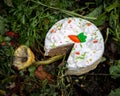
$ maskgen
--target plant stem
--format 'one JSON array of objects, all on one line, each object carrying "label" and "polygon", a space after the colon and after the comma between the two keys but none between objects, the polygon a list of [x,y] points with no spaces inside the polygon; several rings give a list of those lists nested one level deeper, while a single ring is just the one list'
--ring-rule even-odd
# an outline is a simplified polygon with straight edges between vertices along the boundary
[{"label": "plant stem", "polygon": [[58,8],[50,6],[47,5],[42,3],[43,2],[31,0],[32,2],[36,3],[45,7],[49,7],[48,8],[60,11],[68,15],[72,16],[76,16],[86,19],[96,20],[98,18],[92,17],[83,16],[72,11],[70,11]]},{"label": "plant stem", "polygon": [[63,55],[59,55],[55,56],[50,58],[50,59],[41,61],[37,61],[33,64],[37,66],[40,65],[45,65],[50,64],[63,58],[65,56]]},{"label": "plant stem", "polygon": [[107,28],[106,36],[105,41],[105,45],[108,39],[109,33],[109,28]]}]

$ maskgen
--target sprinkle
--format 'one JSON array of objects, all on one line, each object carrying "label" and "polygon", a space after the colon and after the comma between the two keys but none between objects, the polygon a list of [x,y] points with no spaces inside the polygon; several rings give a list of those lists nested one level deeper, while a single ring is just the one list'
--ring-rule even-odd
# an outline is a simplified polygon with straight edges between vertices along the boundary
[{"label": "sprinkle", "polygon": [[91,23],[87,23],[87,26],[91,26],[92,24]]},{"label": "sprinkle", "polygon": [[74,54],[79,55],[80,55],[80,51],[79,53],[78,51]]},{"label": "sprinkle", "polygon": [[98,43],[98,40],[94,40],[93,43]]},{"label": "sprinkle", "polygon": [[89,61],[92,61],[92,58],[90,58]]},{"label": "sprinkle", "polygon": [[54,33],[56,31],[53,29],[49,32]]},{"label": "sprinkle", "polygon": [[71,23],[73,21],[69,20],[68,19],[68,23]]}]

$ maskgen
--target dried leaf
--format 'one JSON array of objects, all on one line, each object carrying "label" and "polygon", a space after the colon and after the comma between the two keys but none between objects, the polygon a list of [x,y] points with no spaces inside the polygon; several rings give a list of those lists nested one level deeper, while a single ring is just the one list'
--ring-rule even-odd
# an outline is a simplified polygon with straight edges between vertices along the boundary
[{"label": "dried leaf", "polygon": [[54,81],[52,75],[46,72],[45,71],[42,66],[39,66],[35,72],[36,73],[34,73],[37,78],[41,80],[45,80],[46,79],[51,82],[53,82]]}]

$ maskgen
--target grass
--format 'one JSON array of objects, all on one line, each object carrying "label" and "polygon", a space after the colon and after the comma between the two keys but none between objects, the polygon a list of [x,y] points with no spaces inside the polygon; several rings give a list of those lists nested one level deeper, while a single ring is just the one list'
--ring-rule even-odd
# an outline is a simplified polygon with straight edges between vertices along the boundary
[{"label": "grass", "polygon": [[[74,0],[21,0],[3,0],[0,4],[1,8],[0,17],[0,73],[0,95],[7,96],[13,96],[13,94],[16,96],[27,96],[25,95],[34,96],[89,96],[93,94],[92,96],[100,96],[104,94],[100,91],[104,89],[99,90],[99,92],[95,94],[91,93],[95,90],[92,90],[96,85],[92,85],[99,81],[104,79],[105,81],[110,80],[114,78],[113,83],[117,83],[114,81],[119,79],[120,58],[118,57],[120,54],[120,25],[119,21],[120,11],[120,0],[111,0],[111,3],[107,0],[86,0],[84,1]],[[49,80],[40,80],[34,76],[34,72],[35,68],[31,67],[25,70],[18,72],[12,69],[12,61],[15,48],[23,44],[28,46],[32,49],[36,56],[36,60],[40,60],[44,59],[44,51],[43,47],[44,45],[44,41],[46,34],[53,24],[61,19],[68,17],[78,17],[86,19],[94,23],[101,31],[104,37],[105,43],[105,50],[104,57],[105,59],[102,64],[111,68],[104,70],[104,66],[102,70],[101,76],[94,74],[99,73],[100,69],[93,70],[94,75],[89,75],[92,73],[85,74],[82,76],[64,76],[65,66],[61,67],[56,67],[62,62],[55,62],[51,65],[45,65],[45,70],[50,73],[53,77],[54,82],[49,82]],[[19,35],[18,38],[6,36],[5,34],[8,30]],[[111,91],[112,89],[108,87],[109,90],[105,94],[112,96],[111,94],[119,94],[118,91]],[[117,89],[115,90],[119,90],[119,85],[118,83]],[[12,40],[15,42],[11,45]],[[109,80],[107,76],[111,76]],[[111,49],[108,51],[110,45]],[[112,45],[116,46],[111,48]],[[116,86],[113,88],[114,89],[117,87]],[[90,79],[88,82],[88,78]],[[92,87],[91,90],[89,88]],[[99,86],[101,89],[100,85]],[[92,82],[93,79],[93,83]]]}]

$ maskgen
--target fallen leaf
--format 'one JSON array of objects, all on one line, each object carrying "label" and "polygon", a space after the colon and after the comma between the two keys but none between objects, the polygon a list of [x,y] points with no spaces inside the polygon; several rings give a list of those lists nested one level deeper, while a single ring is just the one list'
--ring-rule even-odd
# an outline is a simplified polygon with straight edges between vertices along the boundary
[{"label": "fallen leaf", "polygon": [[54,81],[52,75],[46,72],[43,68],[44,67],[40,65],[37,69],[34,74],[35,74],[35,75],[38,79],[43,80],[47,79],[48,81],[53,82]]}]

